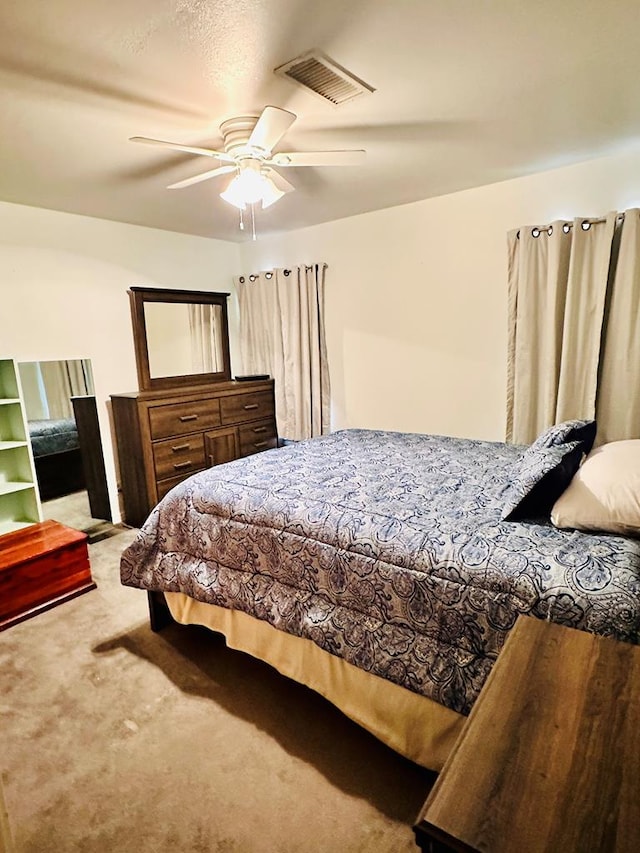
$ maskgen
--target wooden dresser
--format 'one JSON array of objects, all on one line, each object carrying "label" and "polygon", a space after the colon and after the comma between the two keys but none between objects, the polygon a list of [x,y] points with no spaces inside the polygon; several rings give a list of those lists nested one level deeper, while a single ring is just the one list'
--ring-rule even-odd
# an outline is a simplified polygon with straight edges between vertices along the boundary
[{"label": "wooden dresser", "polygon": [[145,391],[111,395],[112,410],[116,439],[125,523],[140,527],[154,506],[174,486],[197,471],[277,446],[277,435],[273,380],[256,381],[223,381],[186,388],[158,391]]}]

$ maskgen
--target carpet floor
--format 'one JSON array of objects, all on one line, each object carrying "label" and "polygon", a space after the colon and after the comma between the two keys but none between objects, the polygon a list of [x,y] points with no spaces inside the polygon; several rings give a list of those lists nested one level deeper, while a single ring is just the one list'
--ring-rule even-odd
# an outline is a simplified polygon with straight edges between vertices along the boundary
[{"label": "carpet floor", "polygon": [[433,781],[433,775],[392,752],[313,692],[281,676],[270,667],[226,646],[222,637],[202,629],[173,626],[156,635],[149,631],[145,593],[119,585],[118,556],[136,533],[129,529],[90,545],[90,558],[97,589],[0,633],[0,768],[15,853],[112,853],[150,853],[156,851],[271,853],[416,853],[411,826]]},{"label": "carpet floor", "polygon": [[121,526],[113,525],[107,520],[92,518],[87,490],[82,490],[64,496],[52,499],[42,503],[42,515],[44,519],[53,519],[69,527],[86,533],[90,544],[102,539],[119,532]]}]

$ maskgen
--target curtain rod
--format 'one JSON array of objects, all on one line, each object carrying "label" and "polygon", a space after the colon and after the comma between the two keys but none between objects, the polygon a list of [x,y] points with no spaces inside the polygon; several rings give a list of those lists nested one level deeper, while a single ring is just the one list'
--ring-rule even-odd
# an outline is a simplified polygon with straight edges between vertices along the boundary
[{"label": "curtain rod", "polygon": [[[593,225],[603,223],[607,221],[607,217],[599,217],[597,218],[580,218],[581,223],[583,230],[588,230]],[[553,231],[553,224],[537,226],[530,227],[533,238],[537,238],[541,233],[545,232],[551,235]],[[573,222],[564,222],[561,229],[567,234],[573,227]],[[625,213],[623,212],[616,215],[616,223],[624,221],[625,217]],[[520,239],[520,233],[522,229],[519,229],[517,233],[517,239]]]},{"label": "curtain rod", "polygon": [[[300,268],[304,267],[306,271],[310,271],[316,266],[325,269],[329,268],[326,262],[308,265],[300,264]],[[260,273],[253,273],[248,276],[250,282],[256,281],[259,277]],[[268,271],[263,271],[266,279],[272,279],[274,270],[266,270]],[[288,277],[291,273],[292,269],[285,268],[283,271],[285,277]],[[239,282],[243,284],[246,278],[245,276],[239,276],[238,278]]]}]

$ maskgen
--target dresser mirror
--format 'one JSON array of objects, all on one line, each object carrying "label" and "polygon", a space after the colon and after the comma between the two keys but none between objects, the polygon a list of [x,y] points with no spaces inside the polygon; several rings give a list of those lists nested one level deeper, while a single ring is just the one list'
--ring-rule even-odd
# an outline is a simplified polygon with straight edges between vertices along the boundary
[{"label": "dresser mirror", "polygon": [[195,385],[231,379],[227,308],[227,293],[221,293],[137,287],[132,287],[129,291],[131,306],[137,369],[140,390],[145,391]]}]

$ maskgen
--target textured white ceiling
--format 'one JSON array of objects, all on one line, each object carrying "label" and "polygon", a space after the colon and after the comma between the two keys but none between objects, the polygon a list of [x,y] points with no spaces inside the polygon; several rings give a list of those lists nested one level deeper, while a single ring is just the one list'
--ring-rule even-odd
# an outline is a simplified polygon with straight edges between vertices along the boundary
[{"label": "textured white ceiling", "polygon": [[[168,191],[166,185],[214,167],[209,159],[130,143],[129,136],[141,135],[206,147],[220,147],[219,123],[235,115],[258,114],[267,103],[291,110],[299,117],[277,148],[283,150],[366,148],[367,160],[364,166],[289,169],[284,173],[297,189],[258,217],[258,234],[292,229],[501,180],[605,154],[640,137],[638,21],[640,10],[637,0],[537,0],[531,4],[514,0],[214,0],[5,0],[0,9],[0,199],[222,239],[241,239],[236,211],[217,197],[229,179],[219,177],[182,190]],[[337,109],[272,73],[275,67],[316,47],[374,87],[376,92]]]}]

